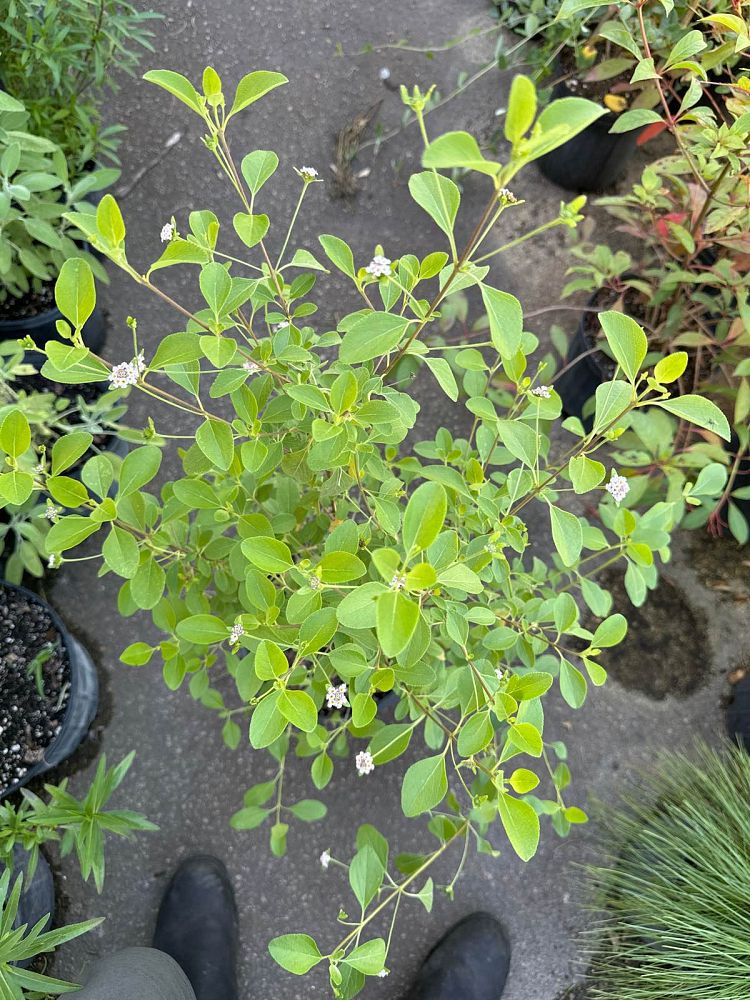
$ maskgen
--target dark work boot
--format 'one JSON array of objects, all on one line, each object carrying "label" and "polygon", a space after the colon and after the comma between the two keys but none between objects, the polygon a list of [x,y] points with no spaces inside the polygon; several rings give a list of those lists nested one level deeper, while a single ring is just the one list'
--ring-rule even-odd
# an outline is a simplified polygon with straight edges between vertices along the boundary
[{"label": "dark work boot", "polygon": [[467,916],[449,930],[428,955],[417,975],[411,988],[404,1000],[499,1000],[505,987],[510,965],[510,945],[501,924],[489,914],[480,912]]},{"label": "dark work boot", "polygon": [[154,947],[170,955],[181,967],[189,980],[198,1000],[238,1000],[236,970],[238,943],[238,920],[233,890],[225,867],[221,861],[208,855],[199,855],[182,861],[165,892],[159,911],[153,942]]},{"label": "dark work boot", "polygon": [[732,743],[739,743],[750,753],[750,674],[734,686],[731,700],[727,709],[727,727]]}]

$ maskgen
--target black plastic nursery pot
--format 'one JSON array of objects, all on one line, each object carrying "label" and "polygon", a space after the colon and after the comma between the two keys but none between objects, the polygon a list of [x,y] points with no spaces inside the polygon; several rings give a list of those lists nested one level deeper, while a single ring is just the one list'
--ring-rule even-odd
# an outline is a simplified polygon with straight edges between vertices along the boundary
[{"label": "black plastic nursery pot", "polygon": [[[64,342],[57,332],[56,322],[64,318],[55,305],[43,311],[29,316],[7,317],[0,320],[0,341],[15,340],[28,336],[41,348],[49,340]],[[106,326],[102,310],[97,306],[83,329],[83,341],[93,353],[100,353],[106,339]]]},{"label": "black plastic nursery pot", "polygon": [[[0,585],[0,647],[2,654],[0,677],[0,798],[15,792],[34,778],[45,773],[71,756],[85,737],[98,708],[98,678],[96,668],[88,652],[68,631],[59,616],[49,604],[25,588],[2,581]],[[40,676],[43,696],[36,684]]]},{"label": "black plastic nursery pot", "polygon": [[[638,138],[642,130],[637,129],[623,133],[611,134],[609,130],[617,119],[617,115],[608,113],[597,120],[572,139],[538,159],[539,169],[547,179],[568,190],[579,192],[597,192],[610,187],[622,176],[637,147]],[[553,87],[552,100],[575,95],[566,83],[562,82]]]},{"label": "black plastic nursery pot", "polygon": [[[53,875],[50,866],[40,851],[31,881],[28,878],[29,852],[16,843],[13,849],[10,883],[11,888],[20,874],[24,876],[17,914],[13,924],[14,929],[25,924],[30,929],[47,915],[48,919],[43,929],[47,929],[54,919],[55,907],[55,895]],[[22,968],[32,964],[33,958],[18,963]],[[0,861],[0,876],[4,873],[6,866]]]}]

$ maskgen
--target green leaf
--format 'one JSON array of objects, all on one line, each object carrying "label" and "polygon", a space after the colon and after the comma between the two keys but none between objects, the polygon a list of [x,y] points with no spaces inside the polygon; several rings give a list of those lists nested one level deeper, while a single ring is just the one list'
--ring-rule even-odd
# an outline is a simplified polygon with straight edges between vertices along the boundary
[{"label": "green leaf", "polygon": [[254,71],[244,76],[238,84],[231,109],[226,120],[258,100],[273,89],[288,83],[287,77],[280,73],[269,71]]},{"label": "green leaf", "polygon": [[720,409],[711,400],[696,394],[689,394],[661,401],[654,404],[682,419],[714,433],[728,442],[731,438],[731,432],[727,419]]},{"label": "green leaf", "polygon": [[642,363],[646,355],[648,347],[648,342],[645,334],[641,327],[630,317],[620,312],[614,311],[599,312],[599,319],[612,353],[631,383],[635,384]]},{"label": "green leaf", "polygon": [[76,330],[81,330],[93,311],[97,300],[93,275],[89,263],[81,258],[70,258],[64,261],[56,282],[54,291],[56,304],[59,310]]},{"label": "green leaf", "polygon": [[147,664],[151,659],[157,647],[153,647],[143,642],[136,642],[131,644],[124,650],[120,656],[120,661],[128,665],[135,666],[141,666]]},{"label": "green leaf", "polygon": [[609,6],[609,0],[563,0],[555,19],[556,22],[572,17],[582,11],[602,6]]},{"label": "green leaf", "polygon": [[599,433],[611,428],[627,411],[629,406],[634,399],[634,390],[629,384],[621,380],[612,380],[600,384],[597,388],[595,394],[596,404],[593,431]]},{"label": "green leaf", "polygon": [[535,85],[529,77],[519,74],[514,77],[511,86],[504,128],[505,138],[512,144],[516,144],[529,131],[536,115],[537,102]]},{"label": "green leaf", "polygon": [[384,312],[368,313],[354,321],[344,336],[339,349],[339,360],[346,364],[357,364],[390,353],[400,342],[404,333],[410,325],[410,321],[398,315]]},{"label": "green leaf", "polygon": [[215,317],[221,317],[232,290],[232,280],[226,268],[217,262],[210,262],[201,268],[199,279],[200,290],[206,302],[211,309]]},{"label": "green leaf", "polygon": [[581,672],[566,660],[561,658],[559,681],[561,694],[568,705],[576,710],[584,704],[587,692],[587,681]]},{"label": "green leaf", "polygon": [[629,131],[642,128],[650,124],[663,122],[663,118],[656,111],[649,109],[633,109],[624,112],[618,116],[609,131],[613,134],[623,133]]},{"label": "green leaf", "polygon": [[333,264],[350,278],[356,279],[353,254],[349,246],[342,240],[335,236],[325,234],[318,237],[320,243],[326,255]]},{"label": "green leaf", "polygon": [[679,379],[686,369],[688,361],[688,354],[684,351],[678,351],[658,361],[654,369],[654,378],[660,385],[669,384]]},{"label": "green leaf", "polygon": [[179,637],[191,643],[202,645],[209,645],[226,640],[229,636],[229,629],[221,619],[213,615],[207,614],[196,614],[184,619],[177,624],[175,631]]},{"label": "green leaf", "polygon": [[203,453],[216,468],[226,471],[231,465],[234,455],[234,438],[230,425],[223,421],[210,418],[202,423],[196,433],[196,443]]},{"label": "green leaf", "polygon": [[24,504],[32,494],[34,485],[33,477],[28,472],[14,471],[0,474],[0,499],[4,499],[8,503],[18,505]]},{"label": "green leaf", "polygon": [[483,711],[474,715],[465,722],[460,729],[457,744],[459,754],[463,757],[468,757],[480,752],[491,742],[494,736],[494,728],[488,711]]},{"label": "green leaf", "polygon": [[109,534],[102,547],[102,555],[107,566],[120,576],[126,579],[132,579],[138,570],[140,554],[137,542],[130,533],[116,525],[112,525]]},{"label": "green leaf", "polygon": [[304,799],[287,808],[296,818],[304,822],[314,822],[323,819],[327,813],[327,807],[323,802],[313,799]]},{"label": "green leaf", "polygon": [[442,175],[429,171],[411,175],[408,183],[411,196],[427,213],[446,235],[452,236],[460,201],[460,193],[456,184]]},{"label": "green leaf", "polygon": [[516,853],[524,862],[528,862],[536,853],[539,841],[540,833],[539,819],[531,804],[502,792],[498,800],[498,812],[509,842]]},{"label": "green leaf", "polygon": [[289,689],[281,691],[278,702],[278,709],[285,718],[299,729],[305,732],[312,732],[317,724],[317,709],[311,696],[304,691],[293,689]]},{"label": "green leaf", "polygon": [[418,761],[410,766],[403,779],[401,797],[402,810],[407,817],[414,817],[435,808],[443,799],[447,793],[448,787],[445,759],[441,754]]},{"label": "green leaf", "polygon": [[243,808],[234,813],[230,819],[230,828],[238,830],[250,830],[258,828],[273,811],[256,805],[252,805]]},{"label": "green leaf", "polygon": [[249,734],[250,744],[256,749],[263,749],[275,742],[287,727],[287,721],[278,708],[278,703],[281,691],[274,691],[261,700],[253,712],[250,723]]},{"label": "green leaf", "polygon": [[523,330],[523,315],[520,303],[512,294],[482,284],[481,289],[482,296],[489,322],[492,342],[499,355],[503,358],[512,358],[520,349]]},{"label": "green leaf", "polygon": [[51,456],[51,467],[52,475],[56,476],[72,466],[88,451],[93,441],[93,437],[90,433],[82,431],[72,431],[57,439],[53,444]]},{"label": "green leaf", "polygon": [[48,554],[59,553],[78,545],[99,529],[101,525],[90,518],[79,515],[71,515],[61,519],[53,525],[46,537],[46,550]]},{"label": "green leaf", "polygon": [[440,386],[447,396],[454,402],[458,400],[459,392],[455,377],[449,363],[443,358],[437,358],[425,357],[424,360]]},{"label": "green leaf", "polygon": [[342,960],[343,963],[352,967],[365,975],[375,976],[383,969],[386,957],[386,948],[385,941],[381,938],[376,938],[365,942],[357,947]]},{"label": "green leaf", "polygon": [[551,528],[554,544],[565,566],[573,566],[579,558],[583,542],[583,533],[580,520],[576,515],[549,504]]},{"label": "green leaf", "polygon": [[523,150],[523,163],[533,160],[557,148],[577,135],[599,118],[608,113],[606,108],[584,98],[566,97],[554,101],[543,109],[537,120],[532,134]]},{"label": "green leaf", "polygon": [[126,230],[120,209],[112,194],[105,194],[97,207],[96,216],[97,229],[109,246],[116,249],[122,242],[126,234]]},{"label": "green leaf", "polygon": [[441,571],[438,576],[438,582],[446,587],[458,589],[470,594],[477,594],[482,593],[484,586],[478,575],[466,565],[458,563]]},{"label": "green leaf", "polygon": [[28,421],[21,409],[13,408],[6,415],[0,425],[0,448],[9,456],[15,459],[23,455],[31,445],[31,435]]},{"label": "green leaf", "polygon": [[614,646],[621,642],[626,635],[628,626],[627,621],[622,614],[613,614],[600,623],[595,632],[591,642],[591,647],[609,647]]},{"label": "green leaf", "polygon": [[285,655],[279,646],[271,640],[262,640],[258,645],[255,655],[254,664],[255,673],[262,680],[273,680],[287,673],[289,669],[289,664]]},{"label": "green leaf", "polygon": [[257,150],[246,155],[241,162],[241,172],[252,194],[256,195],[269,178],[275,173],[279,163],[279,159],[275,151]]},{"label": "green leaf", "polygon": [[240,212],[235,214],[233,218],[233,225],[237,234],[244,244],[249,248],[256,246],[265,236],[269,228],[269,217],[264,214],[258,214],[252,215]]},{"label": "green leaf", "polygon": [[242,553],[252,564],[265,573],[282,573],[292,568],[294,565],[289,548],[285,543],[277,539],[266,537],[257,537],[244,540],[241,545]]},{"label": "green leaf", "polygon": [[368,749],[377,764],[382,765],[398,757],[405,752],[410,742],[413,731],[413,726],[408,724],[393,724],[383,726],[375,735],[370,742]]},{"label": "green leaf", "polygon": [[577,455],[570,460],[568,469],[573,487],[576,494],[584,494],[596,488],[604,479],[606,475],[606,470],[603,464],[584,455]]},{"label": "green leaf", "polygon": [[535,468],[537,457],[537,451],[539,444],[539,436],[532,427],[519,421],[507,420],[497,420],[497,432],[502,443],[512,455],[531,468]]},{"label": "green leaf", "polygon": [[500,165],[485,159],[474,137],[465,131],[453,131],[441,135],[426,148],[422,160],[424,166],[430,168],[444,169],[463,168],[480,172],[495,177],[500,169]]},{"label": "green leaf", "polygon": [[405,649],[415,632],[420,615],[419,606],[399,591],[388,591],[377,597],[376,612],[376,629],[378,641],[385,656],[391,658],[395,657]]},{"label": "green leaf", "polygon": [[677,64],[689,59],[696,54],[706,48],[706,42],[701,31],[694,29],[684,34],[674,45],[667,58],[665,69],[668,69]]},{"label": "green leaf", "polygon": [[537,727],[528,722],[520,722],[511,726],[508,732],[508,738],[513,745],[523,752],[536,757],[542,756],[543,747],[542,738]]},{"label": "green leaf", "polygon": [[365,844],[355,855],[349,867],[349,882],[353,892],[361,907],[363,912],[376,896],[381,886],[385,871],[382,859],[369,844]]},{"label": "green leaf", "polygon": [[268,946],[269,952],[276,963],[286,970],[297,975],[304,975],[322,960],[322,956],[314,939],[305,934],[287,934],[272,939]]},{"label": "green leaf", "polygon": [[511,787],[517,794],[525,794],[531,791],[539,785],[539,777],[533,772],[524,768],[520,768],[515,770],[508,780]]},{"label": "green leaf", "polygon": [[345,552],[332,552],[324,555],[319,566],[319,578],[325,583],[336,585],[348,583],[365,575],[367,571],[365,564],[355,555]]},{"label": "green leaf", "polygon": [[130,590],[133,600],[140,609],[151,610],[162,598],[166,581],[166,573],[153,557],[149,556],[140,566],[135,575],[130,582]]},{"label": "green leaf", "polygon": [[136,492],[143,486],[153,480],[159,470],[162,457],[161,449],[153,445],[146,445],[129,452],[123,461],[120,471],[119,481],[118,498],[124,498]]},{"label": "green leaf", "polygon": [[333,764],[331,759],[327,753],[321,753],[314,759],[311,769],[311,778],[316,788],[320,790],[326,787],[330,781],[333,775]]},{"label": "green leaf", "polygon": [[47,479],[46,486],[55,501],[68,508],[75,508],[81,506],[90,499],[88,491],[80,481],[71,477],[63,476],[52,476]]},{"label": "green leaf", "polygon": [[409,555],[428,548],[437,537],[443,527],[447,510],[447,495],[441,484],[433,482],[426,482],[419,486],[410,497],[404,515],[402,533],[404,547]]},{"label": "green leaf", "polygon": [[159,86],[170,93],[203,117],[204,113],[201,99],[191,82],[184,76],[176,72],[168,70],[152,70],[144,73],[144,79]]}]

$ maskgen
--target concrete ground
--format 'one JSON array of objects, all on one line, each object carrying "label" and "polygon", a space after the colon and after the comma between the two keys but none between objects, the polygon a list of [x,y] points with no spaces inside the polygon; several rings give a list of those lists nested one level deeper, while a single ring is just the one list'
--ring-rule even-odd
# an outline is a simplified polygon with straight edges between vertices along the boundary
[{"label": "concrete ground", "polygon": [[[148,943],[161,890],[182,856],[208,850],[225,859],[237,889],[243,946],[240,975],[244,1000],[297,1000],[329,991],[324,970],[300,981],[276,969],[265,945],[276,933],[317,930],[322,943],[335,943],[337,908],[350,902],[345,879],[317,863],[323,848],[341,857],[351,853],[356,826],[365,820],[390,829],[395,850],[416,848],[423,824],[403,819],[397,806],[403,760],[363,781],[342,767],[324,796],[330,809],[324,822],[292,830],[287,858],[272,858],[263,831],[236,833],[227,824],[245,788],[269,775],[266,757],[224,747],[214,716],[183,692],[168,693],[155,664],[137,670],[118,664],[119,653],[130,641],[156,638],[147,620],[123,620],[116,613],[116,580],[97,580],[93,562],[64,569],[50,584],[51,600],[94,652],[103,677],[104,702],[91,742],[72,764],[75,785],[93,770],[94,749],[103,749],[114,762],[134,747],[139,753],[120,800],[158,822],[161,832],[110,846],[103,896],[81,883],[73,860],[62,862],[61,883],[69,920],[102,914],[108,920],[97,930],[61,950],[54,973],[76,979],[91,960],[121,946]],[[315,250],[317,232],[332,232],[350,241],[359,262],[366,262],[379,242],[390,257],[440,248],[436,229],[410,200],[405,181],[418,164],[418,136],[413,128],[358,160],[357,168],[372,167],[359,195],[348,201],[333,197],[330,170],[334,136],[346,123],[382,99],[380,117],[386,129],[399,123],[402,111],[398,96],[382,85],[378,70],[388,66],[393,83],[436,83],[447,94],[462,71],[474,72],[491,56],[494,38],[480,38],[431,58],[395,49],[356,55],[364,46],[407,39],[418,45],[435,44],[487,25],[488,0],[420,0],[409,5],[322,0],[307,4],[286,0],[251,3],[246,0],[164,0],[151,66],[181,70],[196,79],[207,62],[233,83],[249,69],[283,70],[292,81],[238,120],[233,148],[241,155],[253,148],[276,148],[282,161],[262,206],[282,233],[299,186],[292,166],[315,165],[327,182],[314,188],[297,230],[297,244]],[[614,799],[627,776],[649,765],[657,748],[683,746],[698,734],[715,741],[722,725],[720,703],[727,671],[736,666],[747,643],[747,592],[729,578],[714,590],[715,578],[738,557],[731,543],[714,550],[692,538],[680,538],[670,577],[681,586],[690,605],[708,614],[710,667],[705,685],[688,699],[654,702],[611,681],[576,714],[561,704],[550,705],[548,733],[569,743],[576,801]],[[440,896],[430,917],[418,904],[404,912],[396,931],[389,979],[370,981],[362,996],[398,998],[431,943],[461,915],[482,908],[499,915],[510,931],[514,953],[506,1000],[551,1000],[582,972],[576,932],[587,923],[574,863],[595,849],[593,828],[581,828],[565,842],[546,829],[538,857],[526,866],[505,850],[501,859],[471,858],[454,903]],[[112,116],[129,126],[122,150],[121,200],[132,258],[142,267],[160,254],[159,229],[174,214],[184,227],[188,210],[209,207],[228,223],[236,207],[201,145],[197,119],[169,96],[139,80],[128,81],[112,102]],[[495,284],[519,295],[528,312],[556,305],[567,261],[563,230],[504,256],[494,271]],[[115,273],[102,296],[111,317],[107,356],[116,361],[130,357],[126,317],[134,314],[148,356],[159,338],[181,326],[168,308]],[[507,96],[510,75],[493,72],[430,119],[434,135],[452,126],[490,136]],[[513,187],[528,202],[497,236],[497,244],[553,215],[563,194],[531,168]],[[335,277],[320,282],[321,326],[355,308],[351,294]],[[443,397],[425,385],[419,392],[425,438],[442,424],[461,426]],[[163,272],[162,286],[190,306],[196,302],[193,271]],[[464,188],[463,229],[468,232],[484,200],[484,181],[471,178]],[[542,313],[527,326],[544,333],[551,319],[573,326],[574,312]],[[309,793],[306,765],[291,766],[290,782],[300,797]],[[132,423],[139,426],[147,412],[134,399]],[[669,649],[653,648],[653,670],[670,654]]]}]

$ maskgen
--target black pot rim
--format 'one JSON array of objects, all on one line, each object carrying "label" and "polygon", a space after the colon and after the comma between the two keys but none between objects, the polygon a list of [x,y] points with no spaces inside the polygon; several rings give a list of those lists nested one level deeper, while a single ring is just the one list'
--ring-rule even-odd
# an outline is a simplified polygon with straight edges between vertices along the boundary
[{"label": "black pot rim", "polygon": [[[74,747],[57,760],[47,760],[56,746],[61,743],[65,735],[66,724],[70,721],[74,705],[82,697],[86,697],[83,691],[83,678],[84,670],[80,658],[85,657],[91,661],[81,644],[70,634],[56,610],[45,600],[27,588],[0,579],[0,588],[12,590],[43,606],[51,619],[68,655],[70,691],[68,700],[58,733],[44,749],[42,760],[32,765],[23,776],[4,789],[0,788],[0,799],[16,792],[34,778],[60,763],[73,752]],[[98,682],[95,682],[96,694],[98,694]],[[92,718],[96,708],[95,704]]]}]

